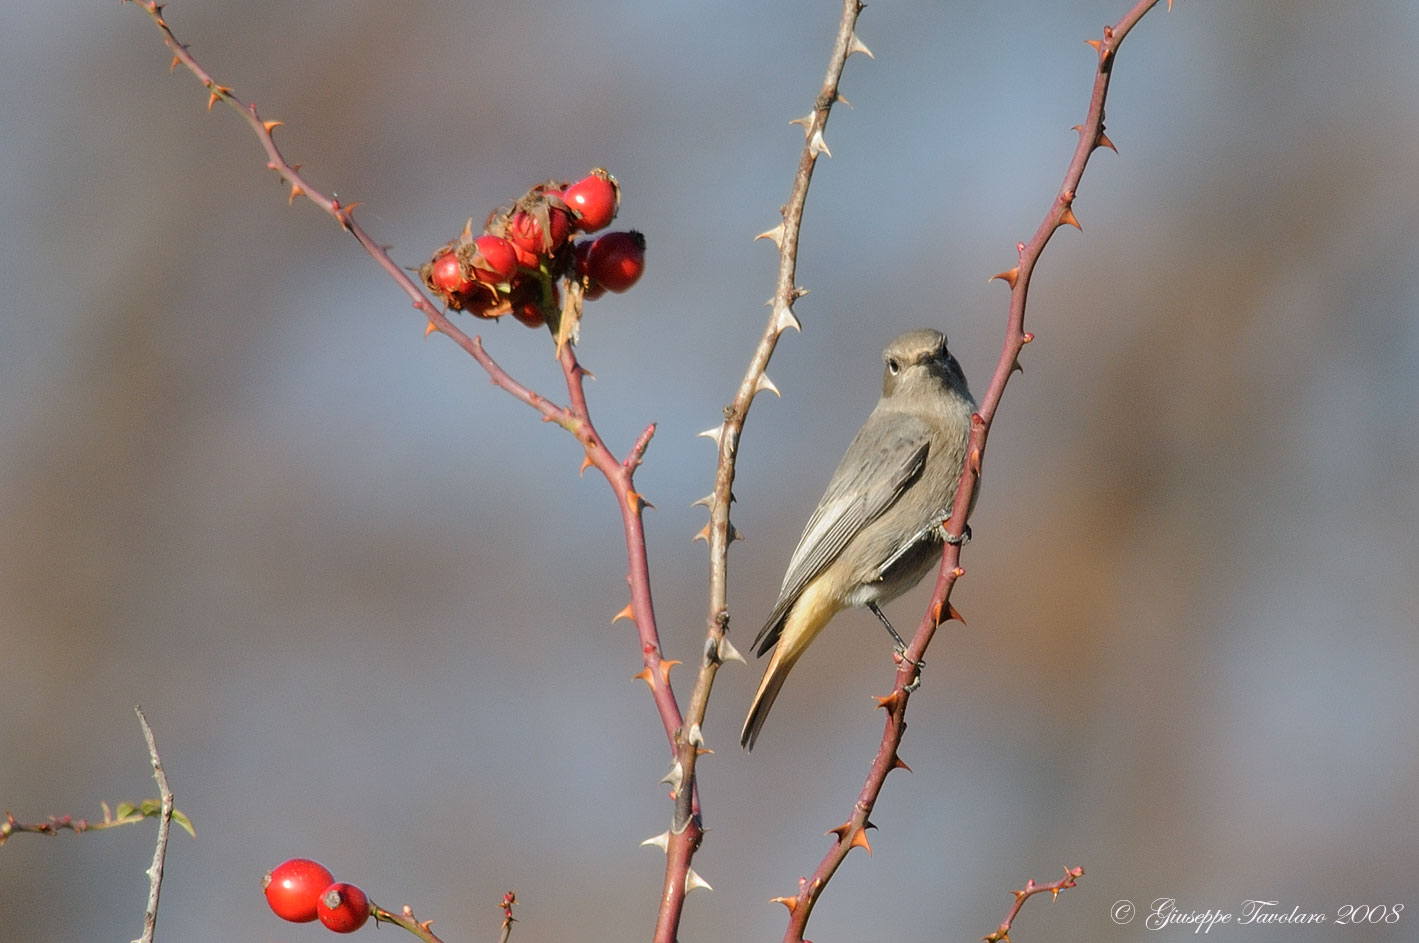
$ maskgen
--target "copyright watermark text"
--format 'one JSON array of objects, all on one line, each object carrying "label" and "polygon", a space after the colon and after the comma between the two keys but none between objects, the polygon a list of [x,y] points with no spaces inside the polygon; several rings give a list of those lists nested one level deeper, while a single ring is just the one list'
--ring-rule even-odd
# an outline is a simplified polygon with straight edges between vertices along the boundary
[{"label": "copyright watermark text", "polygon": [[[1405,904],[1346,904],[1329,911],[1316,911],[1274,900],[1251,898],[1243,900],[1235,910],[1216,908],[1194,909],[1183,906],[1173,897],[1161,897],[1153,900],[1141,917],[1143,926],[1150,930],[1179,929],[1204,934],[1219,926],[1312,925],[1345,926],[1372,926],[1399,923],[1404,913]],[[1110,911],[1112,921],[1121,926],[1131,924],[1140,914],[1133,902],[1125,899],[1115,902]]]}]

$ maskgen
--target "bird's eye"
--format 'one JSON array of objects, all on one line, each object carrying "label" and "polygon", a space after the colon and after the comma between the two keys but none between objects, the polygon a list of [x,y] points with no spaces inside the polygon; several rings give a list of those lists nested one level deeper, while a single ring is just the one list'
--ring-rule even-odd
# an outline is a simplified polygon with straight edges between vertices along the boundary
[{"label": "bird's eye", "polygon": [[888,358],[887,363],[888,371],[894,375],[898,374],[900,371],[900,364],[898,360],[894,358]]}]

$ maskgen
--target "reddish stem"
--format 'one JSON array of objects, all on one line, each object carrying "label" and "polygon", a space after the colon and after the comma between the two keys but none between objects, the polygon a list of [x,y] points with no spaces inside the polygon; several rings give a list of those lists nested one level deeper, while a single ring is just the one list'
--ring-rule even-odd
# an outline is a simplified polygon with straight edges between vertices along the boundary
[{"label": "reddish stem", "polygon": [[1061,891],[1075,887],[1078,879],[1084,875],[1084,868],[1077,867],[1067,868],[1064,877],[1052,883],[1037,885],[1031,878],[1027,882],[1025,888],[1012,892],[1015,898],[1014,904],[996,930],[982,938],[985,943],[1008,943],[1010,929],[1026,901],[1037,894],[1047,892],[1052,893],[1052,899],[1056,899]]},{"label": "reddish stem", "polygon": [[[1096,75],[1085,122],[1079,126],[1080,138],[1056,198],[1031,240],[1018,246],[1018,265],[998,276],[1011,286],[1008,320],[1002,352],[977,414],[973,418],[967,461],[956,494],[947,531],[958,537],[962,534],[979,476],[989,430],[1004,390],[1017,365],[1018,354],[1033,337],[1023,330],[1029,282],[1037,262],[1053,233],[1062,225],[1078,225],[1071,208],[1090,155],[1100,146],[1113,147],[1104,134],[1104,107],[1116,52],[1128,32],[1159,0],[1139,0],[1116,25],[1104,28],[1102,39],[1089,41],[1098,51]],[[932,597],[922,620],[898,668],[892,693],[879,701],[888,713],[879,747],[848,821],[836,831],[839,837],[810,878],[801,882],[798,895],[787,900],[791,914],[784,938],[788,943],[801,943],[809,916],[821,892],[853,846],[862,845],[870,814],[888,774],[900,765],[898,750],[906,728],[905,715],[911,692],[907,689],[916,676],[915,663],[921,660],[939,624],[955,614],[949,603],[952,588],[964,572],[959,565],[961,545],[947,543]]]},{"label": "reddish stem", "polygon": [[[558,342],[557,356],[564,373],[570,406],[559,405],[516,381],[485,351],[480,338],[458,328],[353,217],[354,204],[346,205],[314,188],[281,153],[271,133],[281,122],[261,119],[255,104],[243,102],[211,76],[176,38],[162,15],[162,5],[152,0],[132,0],[149,14],[173,55],[173,68],[182,63],[209,91],[208,108],[220,101],[234,109],[245,120],[267,154],[267,166],[291,186],[290,198],[305,197],[337,220],[401,288],[434,329],[450,338],[478,362],[494,384],[573,434],[585,449],[587,462],[603,473],[620,507],[629,563],[630,613],[637,629],[647,679],[673,755],[682,742],[682,716],[667,675],[672,663],[662,657],[652,601],[646,544],[641,514],[647,502],[635,491],[633,478],[655,429],[652,425],[637,440],[624,460],[618,460],[610,453],[591,420],[583,383],[584,374],[570,343]],[[672,831],[672,851],[666,877],[667,905],[660,920],[670,928],[657,938],[673,939],[686,886],[689,859],[702,833],[697,824],[694,828],[680,827]],[[677,797],[677,809],[686,808],[683,818],[699,818],[698,796],[692,781]]]}]

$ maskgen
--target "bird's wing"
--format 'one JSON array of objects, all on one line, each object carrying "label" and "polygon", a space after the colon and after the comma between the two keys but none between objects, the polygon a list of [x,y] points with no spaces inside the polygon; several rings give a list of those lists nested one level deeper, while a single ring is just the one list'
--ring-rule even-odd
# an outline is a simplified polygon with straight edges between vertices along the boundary
[{"label": "bird's wing", "polygon": [[830,565],[852,538],[894,504],[904,491],[918,478],[925,465],[930,443],[930,430],[923,421],[901,414],[893,414],[891,424],[877,421],[885,417],[874,413],[854,440],[829,483],[790,560],[778,600],[766,624],[755,640],[757,654],[762,655],[777,642],[783,619],[804,588]]}]

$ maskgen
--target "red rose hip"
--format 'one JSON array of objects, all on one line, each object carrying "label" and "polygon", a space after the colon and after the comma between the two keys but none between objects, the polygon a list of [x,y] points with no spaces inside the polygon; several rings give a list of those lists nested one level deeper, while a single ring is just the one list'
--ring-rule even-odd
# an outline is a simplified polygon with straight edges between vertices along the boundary
[{"label": "red rose hip", "polygon": [[332,884],[319,896],[317,903],[318,917],[325,926],[335,932],[348,933],[358,930],[367,922],[371,914],[370,902],[364,891],[355,885],[341,882]]},{"label": "red rose hip", "polygon": [[561,195],[562,200],[577,216],[577,228],[588,233],[602,229],[614,219],[619,205],[619,188],[614,178],[606,170],[598,169],[586,177],[565,189]]},{"label": "red rose hip", "polygon": [[317,904],[321,895],[333,882],[333,874],[322,865],[310,859],[294,858],[282,863],[267,873],[263,882],[263,887],[268,904],[276,915],[291,922],[309,922],[317,919]]},{"label": "red rose hip", "polygon": [[496,284],[508,281],[515,275],[518,269],[518,256],[513,246],[508,240],[501,237],[485,233],[477,238],[474,243],[476,252],[471,261],[471,265],[478,280],[488,284]]},{"label": "red rose hip", "polygon": [[644,272],[646,243],[643,235],[637,231],[606,233],[596,238],[586,252],[585,275],[592,283],[612,292],[624,292],[634,285]]},{"label": "red rose hip", "polygon": [[460,294],[468,291],[474,285],[474,280],[466,277],[463,273],[456,253],[450,250],[433,260],[429,276],[435,288],[446,296]]},{"label": "red rose hip", "polygon": [[507,223],[506,239],[513,247],[519,264],[528,268],[537,268],[539,259],[544,250],[544,229],[532,213],[520,210],[513,213]]}]

